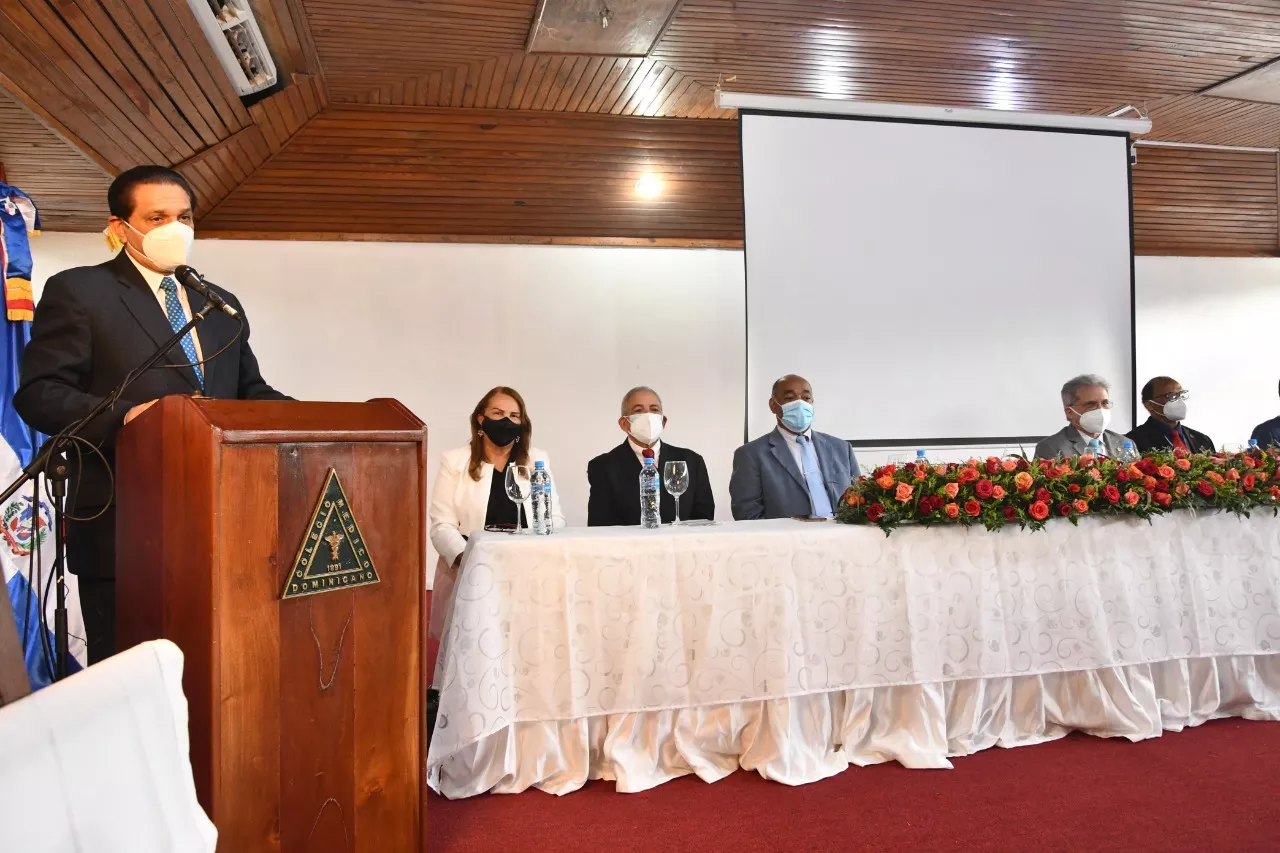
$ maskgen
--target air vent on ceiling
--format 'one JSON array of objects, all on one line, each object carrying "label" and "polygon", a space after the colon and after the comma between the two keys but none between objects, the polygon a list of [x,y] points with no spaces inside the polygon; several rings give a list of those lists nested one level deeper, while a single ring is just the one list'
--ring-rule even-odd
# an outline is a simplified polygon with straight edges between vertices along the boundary
[{"label": "air vent on ceiling", "polygon": [[263,37],[247,0],[186,0],[238,94],[242,97],[270,88],[277,81],[277,72]]}]

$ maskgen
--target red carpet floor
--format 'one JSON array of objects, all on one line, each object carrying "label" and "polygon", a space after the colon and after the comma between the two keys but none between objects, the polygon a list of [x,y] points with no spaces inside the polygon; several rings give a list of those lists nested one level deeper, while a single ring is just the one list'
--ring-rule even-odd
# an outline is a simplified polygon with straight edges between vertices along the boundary
[{"label": "red carpet floor", "polygon": [[448,801],[433,796],[429,804],[429,853],[548,853],[658,851],[730,851],[734,853],[830,851],[1188,851],[1280,851],[1280,724],[1226,720],[1139,743],[1075,735],[1053,743],[1008,750],[997,748],[956,760],[954,771],[906,770],[895,764],[853,769],[820,783],[790,788],[741,771],[711,786],[689,776],[641,794],[616,794],[611,783],[596,783],[561,799],[539,792]]}]

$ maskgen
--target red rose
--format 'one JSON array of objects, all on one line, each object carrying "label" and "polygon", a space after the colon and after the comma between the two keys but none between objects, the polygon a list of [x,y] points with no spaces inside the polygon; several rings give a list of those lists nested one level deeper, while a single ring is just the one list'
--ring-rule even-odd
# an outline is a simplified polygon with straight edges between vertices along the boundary
[{"label": "red rose", "polygon": [[975,486],[975,491],[978,498],[982,500],[986,500],[991,498],[993,494],[993,485],[988,479],[980,479]]},{"label": "red rose", "polygon": [[1052,499],[1049,492],[1046,488],[1042,487],[1035,492],[1035,500],[1046,504]]},{"label": "red rose", "polygon": [[1119,502],[1121,496],[1118,489],[1115,485],[1109,484],[1103,488],[1103,494],[1110,503],[1115,504]]},{"label": "red rose", "polygon": [[1254,474],[1248,472],[1243,479],[1243,486],[1246,491],[1252,491],[1256,485],[1256,479]]},{"label": "red rose", "polygon": [[981,505],[978,501],[970,499],[964,503],[964,511],[971,516],[978,516],[981,512]]},{"label": "red rose", "polygon": [[879,503],[874,503],[867,508],[867,517],[870,522],[877,522],[883,516],[885,509],[883,505]]},{"label": "red rose", "polygon": [[1129,475],[1127,470],[1123,469],[1120,469],[1115,472],[1115,476],[1118,481],[1125,482],[1129,480]]},{"label": "red rose", "polygon": [[1189,451],[1184,448],[1176,448],[1174,452],[1175,457],[1181,458],[1185,457],[1189,455]]},{"label": "red rose", "polygon": [[1076,484],[1071,484],[1068,488],[1069,493],[1074,494],[1079,494],[1081,490],[1080,486]]},{"label": "red rose", "polygon": [[1017,519],[1017,510],[1012,506],[1005,506],[1003,509],[1003,513],[1006,520],[1013,521]]},{"label": "red rose", "polygon": [[1027,471],[1029,467],[1028,461],[1024,458],[1019,458],[1017,461],[1017,471]]},{"label": "red rose", "polygon": [[1155,486],[1155,491],[1158,493],[1168,493],[1170,489],[1170,483],[1166,480],[1158,480]]},{"label": "red rose", "polygon": [[998,473],[1001,468],[1001,463],[999,459],[995,457],[990,457],[986,460],[985,467],[986,473],[993,475]]},{"label": "red rose", "polygon": [[1145,475],[1154,475],[1157,471],[1157,467],[1158,467],[1154,461],[1148,458],[1144,458],[1134,465]]},{"label": "red rose", "polygon": [[1059,503],[1058,510],[1061,516],[1068,516],[1072,513],[1072,508],[1071,504],[1066,502]]},{"label": "red rose", "polygon": [[1028,511],[1032,518],[1038,520],[1042,521],[1048,517],[1049,513],[1049,509],[1047,505],[1044,501],[1037,500],[1029,506]]},{"label": "red rose", "polygon": [[959,472],[958,478],[961,483],[968,483],[978,479],[980,475],[978,471],[972,467],[964,467]]},{"label": "red rose", "polygon": [[1197,488],[1201,495],[1208,497],[1212,496],[1214,493],[1214,486],[1205,480],[1201,480],[1197,485]]},{"label": "red rose", "polygon": [[1141,501],[1141,497],[1135,490],[1128,490],[1124,496],[1125,502],[1130,506],[1135,506]]},{"label": "red rose", "polygon": [[1162,508],[1170,508],[1172,499],[1171,495],[1166,492],[1157,492],[1154,497],[1156,501]]},{"label": "red rose", "polygon": [[1250,456],[1246,455],[1244,458],[1244,463],[1248,468],[1252,468],[1256,467],[1258,463]]},{"label": "red rose", "polygon": [[880,473],[891,476],[895,473],[897,469],[895,464],[888,464],[881,469]]}]

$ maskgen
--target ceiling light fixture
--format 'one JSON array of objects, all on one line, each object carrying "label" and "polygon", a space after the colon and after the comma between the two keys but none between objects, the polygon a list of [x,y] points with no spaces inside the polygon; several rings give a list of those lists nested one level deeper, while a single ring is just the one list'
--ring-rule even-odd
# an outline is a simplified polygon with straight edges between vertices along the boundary
[{"label": "ceiling light fixture", "polygon": [[635,182],[635,190],[638,195],[644,198],[652,198],[660,195],[663,189],[664,185],[663,181],[656,175],[652,174],[645,174]]}]

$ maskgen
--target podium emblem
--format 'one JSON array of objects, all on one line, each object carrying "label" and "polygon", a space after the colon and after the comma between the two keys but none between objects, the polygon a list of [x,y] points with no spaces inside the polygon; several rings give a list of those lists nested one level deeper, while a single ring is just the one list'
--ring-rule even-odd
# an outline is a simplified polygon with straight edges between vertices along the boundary
[{"label": "podium emblem", "polygon": [[360,531],[352,509],[334,469],[330,469],[281,596],[281,600],[328,592],[376,583],[380,580]]}]

